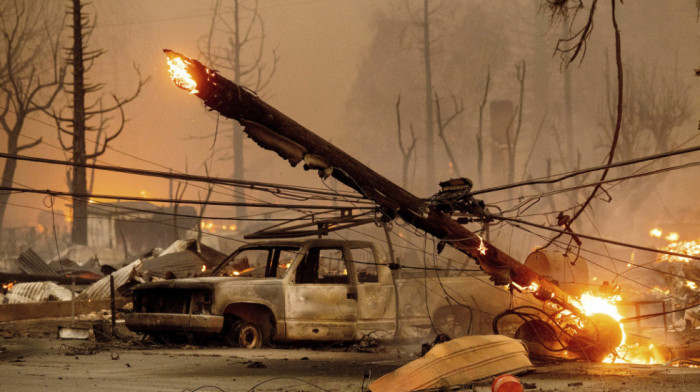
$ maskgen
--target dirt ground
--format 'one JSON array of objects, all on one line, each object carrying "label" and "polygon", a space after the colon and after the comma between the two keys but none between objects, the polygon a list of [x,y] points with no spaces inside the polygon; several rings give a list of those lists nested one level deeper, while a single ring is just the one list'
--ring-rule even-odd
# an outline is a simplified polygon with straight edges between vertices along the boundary
[{"label": "dirt ground", "polygon": [[[101,342],[90,340],[59,340],[56,335],[59,326],[70,326],[69,320],[50,319],[27,322],[0,323],[0,391],[202,391],[361,391],[371,381],[417,358],[421,347],[387,345],[366,350],[354,345],[317,346],[312,348],[291,347],[250,350],[212,346],[204,347],[185,345],[169,347],[144,343],[132,336],[126,339]],[[528,391],[700,391],[700,369],[657,365],[611,365],[576,362],[539,365],[536,370],[519,377]],[[458,390],[491,391],[489,380],[483,383]],[[83,322],[73,325],[77,327],[91,324]]]}]

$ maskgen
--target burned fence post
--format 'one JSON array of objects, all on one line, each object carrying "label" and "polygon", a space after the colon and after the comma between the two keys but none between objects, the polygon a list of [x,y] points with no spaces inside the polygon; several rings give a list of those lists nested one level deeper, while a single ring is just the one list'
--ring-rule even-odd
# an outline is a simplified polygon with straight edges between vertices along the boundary
[{"label": "burned fence post", "polygon": [[116,321],[116,306],[115,287],[114,276],[110,273],[110,301],[111,323],[111,334],[114,338],[115,335]]}]

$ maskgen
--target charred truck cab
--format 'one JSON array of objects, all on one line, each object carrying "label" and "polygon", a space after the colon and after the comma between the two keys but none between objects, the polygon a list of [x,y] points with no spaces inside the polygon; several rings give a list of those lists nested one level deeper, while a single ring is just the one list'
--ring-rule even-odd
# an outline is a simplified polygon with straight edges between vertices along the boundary
[{"label": "charred truck cab", "polygon": [[345,341],[357,340],[370,333],[381,339],[390,339],[395,335],[397,323],[396,287],[383,253],[371,242],[317,239],[304,241],[273,241],[243,246],[234,252],[206,277],[169,280],[142,284],[134,288],[133,312],[126,315],[126,325],[130,330],[149,334],[178,333],[219,335],[229,343],[241,347],[256,348],[269,341],[283,342],[304,340]]}]

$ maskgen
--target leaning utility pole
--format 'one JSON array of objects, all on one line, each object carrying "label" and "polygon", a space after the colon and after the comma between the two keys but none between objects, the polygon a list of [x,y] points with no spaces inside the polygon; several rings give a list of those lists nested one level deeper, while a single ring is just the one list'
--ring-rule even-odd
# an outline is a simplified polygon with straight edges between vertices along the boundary
[{"label": "leaning utility pole", "polygon": [[247,135],[262,147],[276,152],[293,166],[303,161],[305,170],[316,169],[323,178],[331,176],[378,204],[383,214],[390,219],[400,217],[408,223],[430,234],[475,259],[483,270],[491,275],[499,285],[513,282],[531,292],[540,300],[550,300],[574,312],[580,311],[571,304],[571,298],[557,286],[470,231],[446,214],[425,201],[391,182],[344,152],[299,124],[245,89],[226,79],[197,61],[166,49],[165,52],[171,65],[171,73],[176,84],[203,100],[205,105],[226,117],[238,120],[242,124]]},{"label": "leaning utility pole", "polygon": [[[177,86],[202,99],[206,106],[226,117],[235,119],[242,124],[247,135],[263,148],[273,151],[288,161],[293,167],[303,161],[305,170],[317,170],[322,178],[333,177],[376,203],[386,219],[402,218],[406,222],[440,239],[441,243],[450,245],[476,260],[482,270],[489,274],[497,285],[509,284],[523,292],[532,293],[536,298],[555,308],[554,312],[566,311],[585,318],[574,299],[554,284],[473,233],[451,218],[444,204],[429,202],[417,197],[385,178],[263,101],[257,96],[206,67],[198,61],[166,49],[172,79]],[[613,350],[618,344],[609,345],[621,331],[614,328],[598,327],[596,320],[588,319],[592,322],[594,333],[586,347],[596,346],[606,352]],[[443,190],[453,184],[443,185]]]}]

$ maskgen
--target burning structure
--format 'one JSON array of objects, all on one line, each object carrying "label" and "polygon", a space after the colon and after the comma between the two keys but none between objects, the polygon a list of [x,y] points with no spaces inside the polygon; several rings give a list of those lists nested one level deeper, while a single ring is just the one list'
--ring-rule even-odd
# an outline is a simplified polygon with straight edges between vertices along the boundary
[{"label": "burning structure", "polygon": [[[591,307],[581,302],[584,298],[574,298],[555,284],[497,248],[463,226],[464,223],[487,221],[491,218],[481,202],[470,196],[471,182],[464,179],[441,182],[442,190],[429,200],[419,198],[391,182],[266,103],[249,91],[237,85],[195,60],[166,49],[172,79],[176,85],[203,100],[206,106],[229,118],[239,121],[244,127],[244,132],[261,147],[275,152],[294,166],[302,162],[305,170],[316,170],[322,178],[332,177],[376,203],[380,222],[388,223],[397,217],[440,240],[439,248],[449,245],[474,259],[497,285],[508,285],[513,290],[532,296],[545,304],[543,308],[529,306],[523,307],[535,311],[531,316],[524,317],[525,311],[518,312],[525,322],[521,327],[520,334],[536,337],[546,353],[556,355],[565,352],[568,356],[597,361],[614,354],[614,350],[624,340],[624,334],[616,317],[600,312],[594,303]],[[461,218],[453,219],[452,214],[461,214]]]}]

